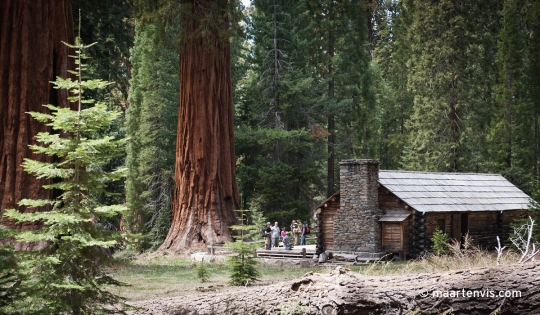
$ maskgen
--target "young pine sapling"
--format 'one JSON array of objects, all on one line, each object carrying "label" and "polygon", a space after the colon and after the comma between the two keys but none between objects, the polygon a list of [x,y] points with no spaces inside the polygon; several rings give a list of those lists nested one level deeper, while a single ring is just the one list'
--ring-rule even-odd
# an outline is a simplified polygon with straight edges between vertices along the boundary
[{"label": "young pine sapling", "polygon": [[45,106],[50,110],[50,114],[34,112],[28,113],[35,119],[50,127],[50,132],[41,132],[36,137],[37,144],[29,146],[35,154],[44,154],[53,157],[52,163],[26,159],[22,165],[25,171],[37,177],[51,180],[44,187],[55,191],[56,199],[24,199],[17,204],[21,207],[33,208],[39,211],[22,213],[14,209],[6,210],[5,217],[18,222],[40,222],[43,226],[40,230],[21,231],[15,238],[20,242],[34,242],[45,244],[44,249],[31,253],[30,263],[37,294],[28,298],[28,303],[41,314],[97,314],[121,312],[124,305],[121,298],[107,291],[104,286],[122,285],[109,275],[106,268],[115,262],[108,251],[122,239],[119,233],[106,229],[102,223],[108,218],[119,216],[126,208],[121,205],[102,205],[95,196],[106,193],[107,183],[121,179],[125,173],[124,168],[109,172],[103,168],[111,159],[122,155],[127,139],[116,139],[110,136],[103,136],[103,131],[120,116],[120,112],[108,110],[106,105],[84,97],[85,90],[104,89],[109,83],[99,80],[82,80],[85,68],[83,51],[93,45],[84,45],[78,37],[75,45],[66,45],[76,50],[75,61],[77,71],[70,71],[77,79],[58,77],[53,83],[55,89],[68,89],[71,95],[68,99],[78,109],[60,108],[49,104]]}]

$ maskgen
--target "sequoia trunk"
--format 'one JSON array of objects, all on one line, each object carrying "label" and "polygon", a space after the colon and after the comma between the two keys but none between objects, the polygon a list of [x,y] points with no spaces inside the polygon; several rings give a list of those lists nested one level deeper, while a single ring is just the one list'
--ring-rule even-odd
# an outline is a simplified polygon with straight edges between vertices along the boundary
[{"label": "sequoia trunk", "polygon": [[[44,112],[49,111],[41,105],[52,104],[64,107],[69,106],[66,90],[54,90],[50,82],[58,76],[69,77],[68,69],[73,69],[73,62],[68,56],[70,49],[61,42],[74,43],[73,18],[70,0],[1,0],[0,5],[0,177],[0,211],[17,207],[17,202],[24,198],[50,198],[52,194],[51,190],[46,190],[41,186],[47,182],[42,179],[38,179],[24,172],[21,166],[24,158],[39,160],[51,159],[44,155],[34,156],[27,146],[35,142],[34,137],[38,132],[45,131],[48,127],[32,119],[27,113],[31,111]],[[35,226],[23,224],[23,228],[35,228]],[[8,222],[3,223],[7,225],[13,225]]]},{"label": "sequoia trunk", "polygon": [[368,314],[450,314],[458,315],[493,314],[505,315],[536,314],[540,306],[540,267],[536,264],[515,265],[455,271],[446,273],[418,274],[403,276],[366,277],[340,267],[328,274],[316,274],[308,273],[299,279],[272,285],[259,286],[251,289],[240,289],[233,292],[180,298],[170,298],[165,300],[141,302],[137,303],[143,309],[129,314],[135,315],[152,314],[156,315],[175,314],[191,315],[216,314],[258,314],[262,315],[281,314],[302,314],[306,315],[347,314],[353,315]]},{"label": "sequoia trunk", "polygon": [[[227,0],[197,1],[197,5],[193,1],[183,1],[183,5],[192,5],[192,16],[197,16],[201,7],[205,7],[205,14],[211,14],[216,20],[212,22],[201,18],[188,18],[184,24],[185,39],[180,56],[180,105],[179,109],[175,175],[176,187],[171,226],[167,237],[161,248],[176,251],[208,244],[220,243],[232,240],[229,225],[237,222],[236,210],[239,204],[239,198],[235,175],[235,159],[233,125],[232,92],[230,65],[230,46],[228,38],[222,35],[228,28],[227,9]],[[206,36],[201,38],[200,31]],[[203,27],[199,23],[206,23]]]}]

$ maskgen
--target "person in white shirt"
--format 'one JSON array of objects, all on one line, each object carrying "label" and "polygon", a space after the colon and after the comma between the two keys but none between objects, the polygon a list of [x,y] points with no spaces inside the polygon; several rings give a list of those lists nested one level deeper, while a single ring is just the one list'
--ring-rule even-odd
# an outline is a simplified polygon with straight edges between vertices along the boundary
[{"label": "person in white shirt", "polygon": [[274,226],[271,227],[272,233],[271,237],[272,239],[272,246],[276,248],[278,247],[279,243],[279,238],[281,230],[280,229],[278,225],[278,222],[275,222]]}]

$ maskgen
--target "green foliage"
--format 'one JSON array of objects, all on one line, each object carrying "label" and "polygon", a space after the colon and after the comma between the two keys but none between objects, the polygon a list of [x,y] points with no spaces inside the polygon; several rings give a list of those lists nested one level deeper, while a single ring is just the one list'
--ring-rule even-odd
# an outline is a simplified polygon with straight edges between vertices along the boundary
[{"label": "green foliage", "polygon": [[255,260],[258,243],[248,242],[247,241],[259,233],[259,226],[254,224],[246,224],[249,210],[236,210],[240,213],[241,225],[234,225],[230,227],[233,231],[237,231],[239,233],[234,236],[235,240],[234,242],[228,242],[224,245],[232,251],[233,251],[234,255],[229,257],[227,262],[231,268],[229,284],[236,286],[245,286],[250,285],[259,280],[260,274],[256,268],[257,261]]},{"label": "green foliage", "polygon": [[[314,90],[312,85],[311,70],[307,68],[306,37],[307,16],[304,1],[258,0],[253,2],[246,26],[249,41],[244,40],[241,48],[232,51],[240,55],[231,57],[236,61],[233,73],[235,92],[235,147],[238,160],[237,177],[244,208],[260,209],[268,219],[284,224],[297,217],[306,218],[310,216],[310,201],[313,195],[318,195],[323,188],[320,162],[326,157],[323,140],[312,136],[310,127],[314,125],[311,112],[313,108]],[[236,71],[245,71],[239,75]]]},{"label": "green foliage", "polygon": [[7,314],[14,310],[9,306],[13,306],[16,301],[22,298],[24,291],[21,287],[21,283],[24,277],[20,259],[16,254],[11,243],[9,242],[9,238],[13,236],[13,231],[0,226],[0,252],[0,314]]},{"label": "green foliage", "polygon": [[[536,193],[532,195],[533,199],[529,204],[528,208],[529,211],[529,216],[525,217],[520,218],[515,220],[510,225],[513,230],[510,237],[514,237],[521,236],[523,237],[523,235],[516,235],[516,229],[521,231],[519,233],[524,233],[528,232],[520,228],[531,223],[529,217],[533,219],[534,223],[532,236],[533,240],[540,240],[540,202],[534,201],[539,199],[538,193],[539,189],[535,188],[533,191]],[[526,239],[527,234],[524,238]]]},{"label": "green foliage", "polygon": [[51,164],[26,158],[23,164],[25,171],[37,177],[52,180],[43,187],[57,191],[59,196],[54,199],[20,200],[19,206],[38,211],[22,213],[12,209],[5,212],[4,216],[17,222],[39,222],[44,225],[42,229],[18,232],[16,236],[17,241],[42,243],[46,248],[31,254],[28,262],[35,292],[26,302],[40,314],[57,314],[67,312],[74,314],[114,313],[124,305],[119,297],[105,290],[105,286],[122,285],[108,274],[105,269],[115,261],[108,252],[121,241],[121,235],[105,228],[103,223],[106,219],[118,216],[126,210],[123,205],[103,205],[94,197],[101,194],[107,195],[107,184],[125,177],[125,168],[108,172],[103,168],[112,158],[122,155],[127,139],[115,139],[111,136],[99,135],[122,114],[117,111],[110,111],[104,103],[97,103],[91,107],[82,110],[82,104],[91,104],[95,101],[82,97],[86,91],[105,88],[109,83],[99,80],[82,80],[82,73],[86,70],[84,50],[88,48],[77,37],[77,44],[69,46],[76,50],[75,62],[78,70],[72,72],[78,80],[58,78],[53,83],[55,88],[69,90],[71,95],[69,99],[78,110],[45,105],[52,113],[29,112],[33,118],[50,126],[51,132],[41,132],[36,136],[37,144],[30,147],[35,154],[46,154],[55,158]]},{"label": "green foliage", "polygon": [[201,261],[195,268],[195,271],[198,279],[203,283],[208,281],[209,279],[209,271],[204,262],[205,261]]},{"label": "green foliage", "polygon": [[[175,0],[131,0],[134,15],[143,26],[147,23],[153,24],[157,27],[158,35],[165,38],[167,30],[171,27],[175,28],[179,26],[177,22],[181,21],[184,26],[192,24],[195,27],[183,27],[181,31],[172,43],[172,46],[180,52],[186,47],[185,42],[194,38],[203,41],[209,48],[214,46],[210,43],[215,40],[228,40],[237,32],[241,31],[238,24],[242,17],[241,12],[237,9],[240,5],[240,0],[230,0],[225,2],[214,0],[194,3],[187,1],[182,2],[181,5]],[[227,16],[229,21],[229,25],[225,25],[221,22],[223,14]]]},{"label": "green foliage", "polygon": [[431,239],[432,245],[433,243],[432,249],[435,254],[438,255],[448,252],[450,245],[449,246],[450,238],[450,237],[439,229],[437,229],[434,233]]},{"label": "green foliage", "polygon": [[96,0],[92,1],[80,0],[73,0],[72,5],[74,21],[81,11],[79,26],[75,24],[75,31],[80,38],[84,38],[88,42],[99,42],[100,44],[88,48],[85,53],[93,58],[87,60],[88,66],[86,75],[99,78],[112,82],[105,90],[88,91],[91,97],[99,100],[103,100],[116,107],[123,108],[123,104],[127,98],[129,73],[129,64],[125,62],[129,57],[129,49],[133,44],[134,25],[130,15],[130,8],[127,1],[109,0]]},{"label": "green foliage", "polygon": [[411,22],[409,17],[410,15],[402,0],[397,3],[393,2],[384,2],[374,14],[377,24],[375,47],[375,57],[371,63],[374,70],[377,107],[380,114],[380,130],[379,157],[381,164],[381,169],[396,169],[400,168],[402,153],[407,142],[408,129],[405,124],[411,114],[413,99],[413,95],[407,88],[408,73],[407,63],[411,55],[411,46],[407,36],[408,28]]},{"label": "green foliage", "polygon": [[405,126],[410,131],[407,144],[404,149],[403,167],[412,170],[437,171],[479,171],[486,165],[486,140],[484,131],[488,126],[491,115],[489,103],[495,74],[492,66],[496,49],[496,26],[498,6],[494,3],[467,2],[459,3],[446,0],[434,2],[403,1],[410,18],[407,34],[411,47],[410,56],[407,61],[407,88],[414,98],[411,115]]},{"label": "green foliage", "polygon": [[300,301],[295,301],[297,302],[289,302],[288,305],[281,306],[279,309],[280,309],[280,315],[300,315],[304,314],[304,307],[302,306]]},{"label": "green foliage", "polygon": [[318,172],[321,168],[316,159],[317,153],[310,133],[307,129],[289,131],[275,128],[262,128],[240,127],[235,132],[237,157],[241,163],[237,169],[237,175],[239,186],[244,202],[248,202],[251,208],[261,209],[264,215],[271,221],[278,221],[282,226],[295,218],[307,219],[310,215],[310,208],[308,203],[310,196],[317,193],[315,184],[319,184]]},{"label": "green foliage", "polygon": [[172,207],[174,188],[175,146],[177,129],[179,86],[178,55],[168,46],[177,34],[171,27],[164,38],[158,38],[156,27],[150,23],[142,27],[139,22],[136,28],[135,46],[131,49],[131,62],[133,66],[129,101],[131,105],[127,112],[127,133],[131,139],[128,146],[126,163],[128,174],[126,189],[129,211],[125,218],[128,228],[132,231],[148,235],[147,239],[135,243],[139,249],[156,248],[161,245],[168,232],[172,215]]},{"label": "green foliage", "polygon": [[[98,78],[111,82],[105,89],[87,90],[85,94],[87,98],[106,103],[109,108],[118,110],[122,112],[121,117],[99,133],[102,135],[109,135],[119,138],[125,137],[125,112],[128,106],[127,95],[130,89],[128,81],[131,74],[131,66],[128,61],[129,55],[129,48],[133,46],[134,28],[133,20],[130,16],[131,9],[127,1],[109,0],[97,0],[93,1],[79,0],[72,0],[71,4],[74,20],[78,17],[79,23],[75,23],[75,32],[81,38],[85,38],[86,42],[97,42],[101,43],[90,47],[84,51],[90,58],[86,59],[87,66],[85,77]],[[124,181],[116,181],[108,185],[108,195],[101,194],[94,197],[104,204],[116,204],[125,202],[125,192]],[[111,171],[125,165],[125,153],[112,159],[104,166],[104,170]],[[120,226],[120,218],[110,218],[102,223],[116,229]],[[83,103],[83,108],[92,105]]]},{"label": "green foliage", "polygon": [[519,14],[517,0],[506,0],[504,4],[502,15],[502,25],[499,35],[496,63],[498,71],[497,81],[494,90],[494,98],[498,108],[494,116],[489,137],[491,144],[490,151],[494,165],[497,170],[514,168],[514,173],[518,168],[526,167],[531,161],[533,152],[529,149],[533,146],[531,132],[534,127],[534,121],[530,120],[531,107],[527,104],[525,91],[526,81],[525,60],[526,56],[525,37],[521,23],[522,18]]}]

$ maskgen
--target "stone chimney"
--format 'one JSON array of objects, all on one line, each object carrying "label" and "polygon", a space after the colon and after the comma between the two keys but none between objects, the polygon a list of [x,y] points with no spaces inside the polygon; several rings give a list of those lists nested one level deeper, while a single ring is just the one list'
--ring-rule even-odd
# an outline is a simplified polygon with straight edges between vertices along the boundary
[{"label": "stone chimney", "polygon": [[334,218],[334,250],[339,251],[362,252],[377,253],[381,252],[381,236],[380,225],[378,221],[382,214],[378,204],[378,182],[379,162],[375,160],[358,159],[360,160],[343,160],[340,164],[340,206]]}]

